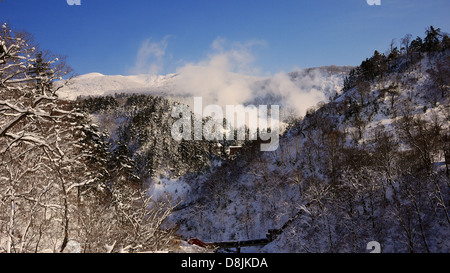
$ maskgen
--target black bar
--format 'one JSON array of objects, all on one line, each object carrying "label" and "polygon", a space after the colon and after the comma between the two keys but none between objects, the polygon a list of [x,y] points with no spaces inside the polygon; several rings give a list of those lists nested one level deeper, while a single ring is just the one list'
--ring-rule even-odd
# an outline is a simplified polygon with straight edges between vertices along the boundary
[{"label": "black bar", "polygon": [[[448,267],[448,260],[450,255],[446,254],[260,254],[249,254],[245,253],[237,254],[193,254],[188,253],[184,254],[0,254],[0,260],[4,267],[10,265],[17,269],[34,272],[39,269],[65,271],[70,270],[93,271],[104,272],[125,270],[129,272],[137,271],[142,272],[265,272],[303,272],[311,270],[321,272],[338,272],[342,269],[345,273],[350,271],[361,272],[386,272],[391,271],[406,272],[425,267],[427,272],[439,272]],[[189,260],[214,260],[214,266],[211,270],[207,267],[183,267],[183,263]]]}]

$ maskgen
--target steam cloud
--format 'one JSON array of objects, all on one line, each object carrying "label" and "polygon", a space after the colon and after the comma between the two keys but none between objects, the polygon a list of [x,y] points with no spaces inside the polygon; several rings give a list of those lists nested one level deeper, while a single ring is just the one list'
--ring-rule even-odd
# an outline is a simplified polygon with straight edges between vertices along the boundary
[{"label": "steam cloud", "polygon": [[[173,78],[176,88],[173,95],[202,97],[204,105],[213,104],[224,106],[229,105],[266,104],[279,104],[283,107],[295,109],[297,114],[304,115],[307,109],[328,98],[324,90],[326,83],[330,84],[330,77],[319,70],[306,70],[296,69],[298,75],[296,79],[286,72],[280,72],[270,76],[260,76],[260,70],[255,64],[255,59],[252,49],[256,46],[265,46],[265,41],[250,41],[246,43],[230,43],[221,38],[217,38],[211,45],[211,53],[204,59],[197,62],[184,64],[176,69],[177,76]],[[145,41],[138,53],[138,59],[136,63],[136,69],[141,71],[146,70],[153,72],[158,72],[167,47],[167,37],[158,42]],[[156,62],[148,63],[155,58]]]}]

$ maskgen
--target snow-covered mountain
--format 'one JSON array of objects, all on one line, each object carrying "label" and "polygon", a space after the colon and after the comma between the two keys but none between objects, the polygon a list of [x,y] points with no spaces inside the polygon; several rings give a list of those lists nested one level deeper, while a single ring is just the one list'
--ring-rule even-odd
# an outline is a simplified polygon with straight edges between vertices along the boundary
[{"label": "snow-covered mountain", "polygon": [[127,76],[117,75],[111,76],[94,73],[85,74],[71,79],[68,84],[59,91],[59,96],[64,99],[74,100],[78,97],[113,95],[123,93],[130,94],[135,93],[169,97],[189,104],[188,100],[195,96],[201,96],[207,103],[220,105],[231,104],[235,105],[240,104],[277,104],[294,109],[300,114],[305,114],[306,110],[321,101],[325,102],[338,93],[342,88],[344,77],[352,67],[327,66],[294,71],[290,73],[280,73],[267,77],[247,75],[229,72],[223,73],[218,76],[200,68],[178,74],[156,75],[135,75]]},{"label": "snow-covered mountain", "polygon": [[98,73],[90,73],[88,74],[78,76],[70,80],[69,84],[60,90],[59,96],[64,99],[74,100],[78,97],[114,95],[114,93],[144,93],[155,93],[155,94],[170,90],[172,88],[173,83],[172,79],[177,75],[173,74],[170,74],[162,76],[138,75],[127,76],[117,75],[105,75]]}]

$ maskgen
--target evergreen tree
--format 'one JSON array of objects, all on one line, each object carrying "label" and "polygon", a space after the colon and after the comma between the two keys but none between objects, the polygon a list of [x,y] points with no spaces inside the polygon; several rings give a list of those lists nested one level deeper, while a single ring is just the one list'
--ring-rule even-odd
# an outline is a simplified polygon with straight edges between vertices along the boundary
[{"label": "evergreen tree", "polygon": [[442,35],[440,28],[435,29],[432,25],[426,31],[426,36],[424,40],[423,47],[423,49],[427,52],[435,52],[440,50],[440,41],[439,37],[443,36]]},{"label": "evergreen tree", "polygon": [[421,37],[417,37],[415,40],[411,41],[410,48],[412,52],[421,52],[423,47],[423,41]]}]

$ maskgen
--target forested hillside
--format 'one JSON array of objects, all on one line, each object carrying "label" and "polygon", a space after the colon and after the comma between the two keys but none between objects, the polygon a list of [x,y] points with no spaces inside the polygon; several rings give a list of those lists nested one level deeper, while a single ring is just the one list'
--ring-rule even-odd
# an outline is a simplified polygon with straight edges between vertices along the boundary
[{"label": "forested hillside", "polygon": [[[397,44],[393,42],[386,53],[376,52],[356,67],[325,67],[301,70],[267,79],[251,80],[251,104],[279,104],[283,110],[279,149],[273,152],[260,152],[261,141],[237,141],[175,140],[171,133],[173,123],[172,108],[187,101],[167,94],[172,85],[166,83],[177,76],[164,77],[164,92],[145,92],[147,87],[136,84],[139,94],[126,90],[98,90],[109,78],[96,75],[76,77],[75,82],[85,81],[83,85],[71,85],[71,70],[62,58],[40,49],[29,34],[12,30],[7,24],[2,24],[0,41],[0,252],[106,252],[177,251],[178,240],[197,238],[207,242],[264,239],[268,230],[277,230],[278,236],[264,247],[243,249],[245,251],[278,252],[365,252],[369,241],[379,241],[383,252],[449,252],[450,220],[448,209],[450,198],[450,95],[450,41],[448,35],[437,28],[428,27],[424,38],[407,35]],[[291,107],[300,106],[309,94],[325,99],[303,114]],[[79,94],[94,93],[74,100],[63,99],[77,88],[90,88],[88,92],[80,90]],[[123,82],[115,76],[113,86],[128,86],[135,77],[129,77]],[[230,155],[230,146],[238,151]],[[309,88],[315,92],[303,92]]]},{"label": "forested hillside", "polygon": [[412,40],[408,35],[403,39],[401,49],[393,45],[386,55],[377,52],[349,73],[342,92],[329,102],[310,109],[305,117],[284,134],[277,151],[270,153],[246,151],[236,160],[201,178],[185,180],[196,192],[187,196],[187,200],[200,198],[189,207],[175,214],[174,218],[181,222],[181,233],[208,241],[262,239],[269,229],[281,229],[281,236],[261,250],[267,252],[365,252],[369,241],[379,241],[383,252],[448,252],[450,225],[448,210],[450,194],[449,165],[450,133],[449,77],[450,73],[449,40],[440,30],[429,27],[425,37]]}]

